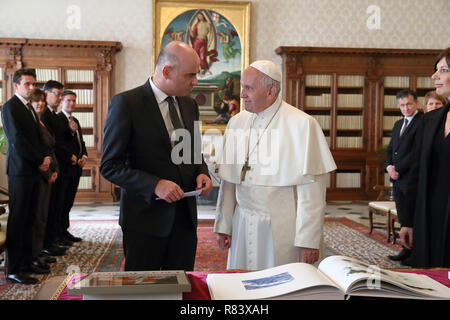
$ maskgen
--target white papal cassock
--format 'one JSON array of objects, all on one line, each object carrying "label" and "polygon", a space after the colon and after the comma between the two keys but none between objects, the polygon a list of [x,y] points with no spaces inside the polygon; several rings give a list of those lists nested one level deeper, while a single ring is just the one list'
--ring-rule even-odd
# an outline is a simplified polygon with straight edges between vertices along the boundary
[{"label": "white papal cassock", "polygon": [[[224,135],[222,154],[218,158],[219,175],[222,179],[218,199],[214,232],[232,235],[232,243],[228,255],[227,269],[241,269],[256,270],[299,261],[299,247],[322,249],[323,245],[322,235],[324,216],[327,173],[337,169],[322,131],[316,120],[307,114],[283,101],[280,95],[273,105],[258,114],[243,111],[231,118]],[[250,170],[246,172],[245,179],[241,182],[241,171],[248,153]]]}]

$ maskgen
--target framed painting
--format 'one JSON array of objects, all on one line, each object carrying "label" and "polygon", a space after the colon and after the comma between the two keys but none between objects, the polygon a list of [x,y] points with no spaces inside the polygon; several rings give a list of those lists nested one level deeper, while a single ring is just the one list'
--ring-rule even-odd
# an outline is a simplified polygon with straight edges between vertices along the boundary
[{"label": "framed painting", "polygon": [[198,84],[189,95],[195,99],[199,106],[202,125],[202,132],[212,129],[218,129],[223,132],[229,119],[243,108],[240,97],[240,78],[243,71],[249,64],[250,32],[250,14],[251,2],[213,1],[193,1],[153,0],[153,68],[155,67],[158,54],[163,47],[172,41],[182,41],[187,43],[198,53],[200,60],[200,69],[198,75]]}]

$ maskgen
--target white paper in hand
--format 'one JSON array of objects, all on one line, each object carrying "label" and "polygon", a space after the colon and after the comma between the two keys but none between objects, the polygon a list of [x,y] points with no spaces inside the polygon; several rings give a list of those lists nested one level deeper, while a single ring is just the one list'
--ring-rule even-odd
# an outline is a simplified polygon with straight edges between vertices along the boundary
[{"label": "white paper in hand", "polygon": [[[196,196],[201,194],[202,190],[193,190],[195,191],[185,192],[183,198],[188,197]],[[157,200],[164,200],[158,197],[158,198],[155,199]]]}]

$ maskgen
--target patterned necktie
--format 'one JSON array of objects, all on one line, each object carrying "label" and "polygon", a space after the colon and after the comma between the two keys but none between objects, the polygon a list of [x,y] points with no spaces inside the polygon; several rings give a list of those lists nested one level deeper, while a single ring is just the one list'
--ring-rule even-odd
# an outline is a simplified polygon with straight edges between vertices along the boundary
[{"label": "patterned necktie", "polygon": [[404,123],[401,129],[400,136],[403,134],[407,127],[408,123],[408,119],[406,118],[404,118]]},{"label": "patterned necktie", "polygon": [[[79,150],[78,156],[80,156],[82,152],[81,143],[81,141],[78,130],[75,133],[75,137],[76,135],[77,139]],[[75,122],[74,117],[70,116],[69,117],[70,120]]]},{"label": "patterned necktie", "polygon": [[183,128],[183,127],[174,103],[174,99],[170,96],[169,96],[165,99],[168,103],[169,107],[169,112],[171,121],[174,128],[174,130],[181,129],[179,128]]}]

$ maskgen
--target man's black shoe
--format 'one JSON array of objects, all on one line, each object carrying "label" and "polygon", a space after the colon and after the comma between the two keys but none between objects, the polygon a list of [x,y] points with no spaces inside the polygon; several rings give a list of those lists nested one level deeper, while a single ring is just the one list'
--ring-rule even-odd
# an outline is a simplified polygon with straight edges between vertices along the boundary
[{"label": "man's black shoe", "polygon": [[54,243],[59,246],[68,248],[72,246],[73,244],[73,242],[66,239],[61,238],[61,239],[58,240]]},{"label": "man's black shoe", "polygon": [[393,261],[402,261],[409,257],[411,253],[411,250],[407,249],[404,246],[402,250],[398,255],[389,255],[388,258]]},{"label": "man's black shoe", "polygon": [[69,241],[74,242],[78,242],[82,241],[82,238],[77,237],[71,234],[70,232],[66,231],[64,234],[64,238]]},{"label": "man's black shoe", "polygon": [[34,258],[31,264],[40,268],[44,270],[46,270],[50,271],[50,267],[46,262],[39,258]]},{"label": "man's black shoe", "polygon": [[6,280],[9,282],[11,282],[21,284],[35,284],[39,282],[38,279],[34,278],[22,273],[17,273],[19,274],[9,274],[6,276]]},{"label": "man's black shoe", "polygon": [[32,262],[28,267],[23,270],[24,272],[38,274],[46,274],[50,273],[50,268],[46,268],[42,266],[35,262]]},{"label": "man's black shoe", "polygon": [[66,250],[63,248],[55,246],[51,246],[50,248],[44,248],[41,252],[46,255],[49,256],[62,256],[66,254]]},{"label": "man's black shoe", "polygon": [[56,258],[50,256],[42,253],[38,256],[39,261],[43,263],[49,264],[50,263],[55,263],[57,261]]}]

